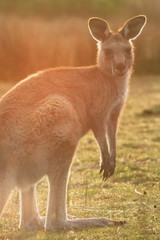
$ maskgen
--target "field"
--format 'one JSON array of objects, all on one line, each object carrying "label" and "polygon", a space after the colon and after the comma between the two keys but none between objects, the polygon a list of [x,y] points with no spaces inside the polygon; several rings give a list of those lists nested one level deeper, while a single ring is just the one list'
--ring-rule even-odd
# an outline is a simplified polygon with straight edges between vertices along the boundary
[{"label": "field", "polygon": [[[18,81],[26,76],[39,70],[51,67],[64,66],[84,66],[91,65],[95,63],[97,49],[95,40],[93,40],[89,33],[87,23],[89,19],[75,16],[69,17],[61,17],[53,19],[42,19],[34,17],[30,18],[24,17],[24,18],[12,15],[7,15],[0,13],[0,79],[4,81]],[[159,42],[160,36],[159,25],[159,21],[152,21],[155,20],[147,15],[149,19],[147,24],[143,31],[142,35],[134,41],[135,47],[136,64],[134,68],[137,74],[160,74],[159,64],[160,60],[159,56],[160,56]],[[133,15],[125,16],[120,15],[106,18],[112,29],[116,31],[123,25],[125,21]],[[89,15],[93,17],[97,15]]]},{"label": "field", "polygon": [[[0,220],[0,239],[7,240],[22,240],[26,239],[33,240],[84,240],[94,240],[99,239],[104,240],[159,240],[160,238],[160,76],[144,76],[142,77],[132,77],[130,84],[130,91],[127,103],[120,121],[119,129],[117,137],[117,166],[115,174],[105,182],[102,182],[102,176],[99,175],[99,150],[91,132],[84,137],[79,144],[73,163],[70,176],[67,202],[69,214],[79,217],[105,217],[109,219],[120,220],[125,220],[126,224],[122,227],[107,228],[101,229],[92,229],[80,231],[74,231],[55,233],[41,231],[37,232],[21,232],[18,230],[19,218],[19,199],[18,190],[15,190],[4,211],[3,216]],[[47,192],[47,181],[45,177],[37,185],[37,194],[40,214],[44,216],[46,212]],[[0,96],[13,86],[13,83],[4,83],[0,82]]]}]

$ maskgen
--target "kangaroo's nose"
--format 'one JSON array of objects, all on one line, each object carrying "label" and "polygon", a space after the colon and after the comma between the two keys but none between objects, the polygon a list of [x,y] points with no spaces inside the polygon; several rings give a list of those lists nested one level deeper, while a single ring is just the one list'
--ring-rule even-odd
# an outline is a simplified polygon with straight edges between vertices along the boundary
[{"label": "kangaroo's nose", "polygon": [[120,63],[116,64],[116,69],[120,72],[121,72],[125,69],[125,65],[123,63]]}]

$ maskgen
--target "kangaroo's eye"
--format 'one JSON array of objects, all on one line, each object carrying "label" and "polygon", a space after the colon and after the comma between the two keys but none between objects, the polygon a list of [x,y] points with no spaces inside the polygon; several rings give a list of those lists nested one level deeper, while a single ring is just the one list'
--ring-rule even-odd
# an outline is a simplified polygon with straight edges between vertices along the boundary
[{"label": "kangaroo's eye", "polygon": [[126,48],[125,51],[127,55],[130,55],[131,53],[131,48]]},{"label": "kangaroo's eye", "polygon": [[112,50],[110,49],[105,49],[104,52],[106,57],[112,56],[113,54]]}]

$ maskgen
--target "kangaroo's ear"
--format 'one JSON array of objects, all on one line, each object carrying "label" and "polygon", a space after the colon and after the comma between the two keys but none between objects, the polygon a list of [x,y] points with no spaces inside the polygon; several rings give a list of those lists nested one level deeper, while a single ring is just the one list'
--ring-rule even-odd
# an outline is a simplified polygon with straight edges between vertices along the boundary
[{"label": "kangaroo's ear", "polygon": [[123,36],[124,38],[129,39],[135,39],[141,32],[146,23],[147,19],[146,16],[142,15],[138,15],[140,16],[137,16],[128,20],[124,25],[119,31]]},{"label": "kangaroo's ear", "polygon": [[98,18],[90,18],[88,22],[88,24],[89,30],[93,38],[97,41],[103,41],[109,37],[110,33],[110,29],[108,24],[105,20]]}]

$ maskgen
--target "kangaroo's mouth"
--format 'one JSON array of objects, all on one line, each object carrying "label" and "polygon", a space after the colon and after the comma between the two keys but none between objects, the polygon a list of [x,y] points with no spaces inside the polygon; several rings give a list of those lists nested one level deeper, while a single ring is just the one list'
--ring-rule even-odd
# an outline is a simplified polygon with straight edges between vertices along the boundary
[{"label": "kangaroo's mouth", "polygon": [[120,70],[119,70],[115,68],[114,69],[113,71],[115,75],[123,77],[121,76],[125,76],[128,71],[128,69]]}]

